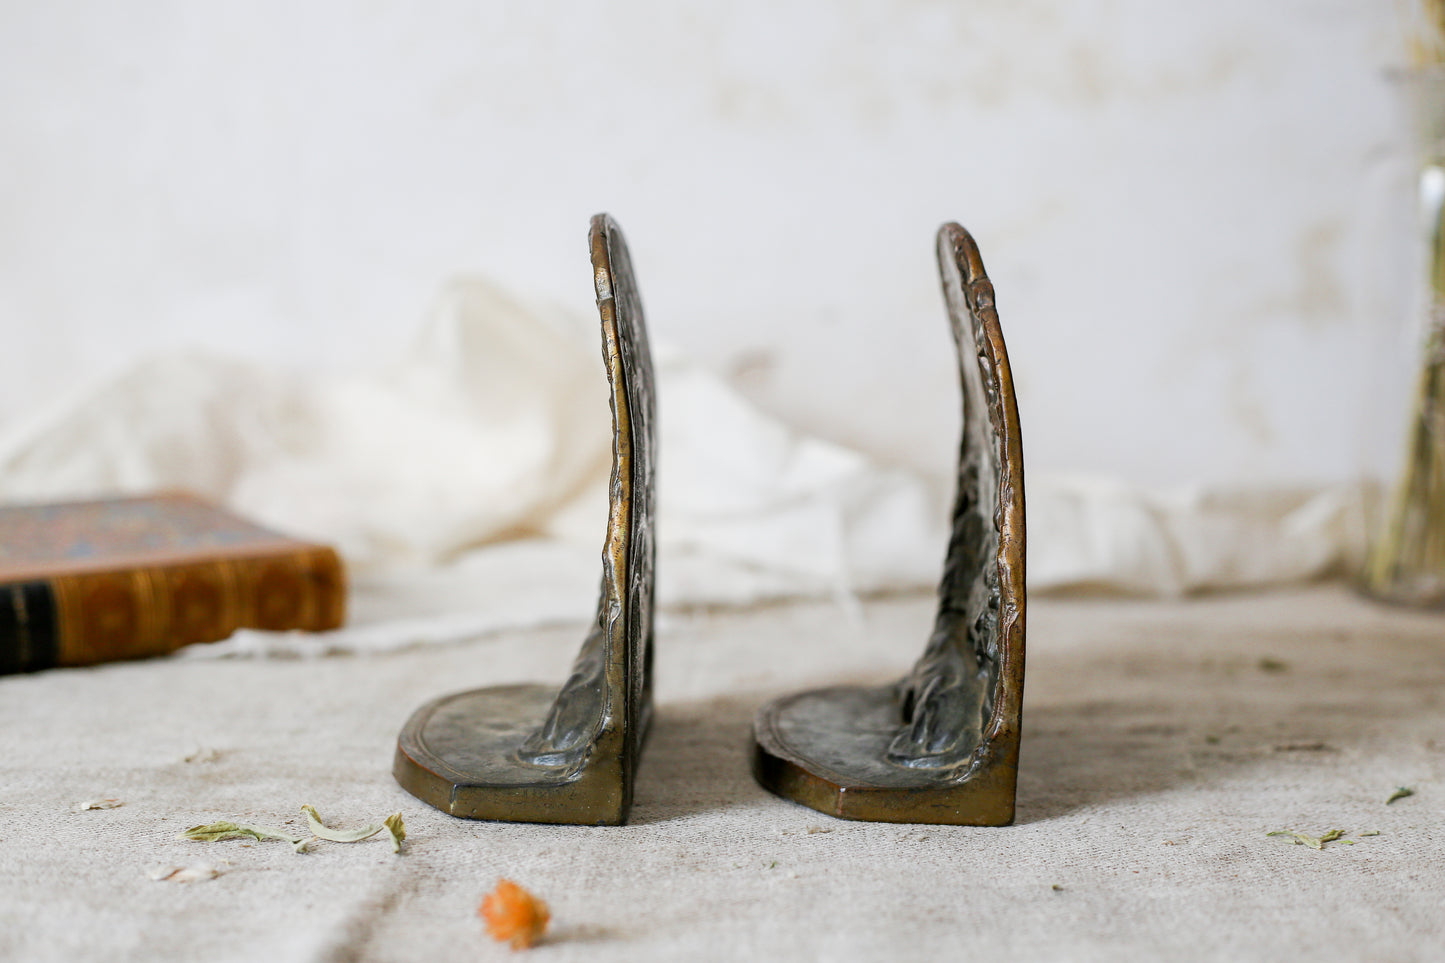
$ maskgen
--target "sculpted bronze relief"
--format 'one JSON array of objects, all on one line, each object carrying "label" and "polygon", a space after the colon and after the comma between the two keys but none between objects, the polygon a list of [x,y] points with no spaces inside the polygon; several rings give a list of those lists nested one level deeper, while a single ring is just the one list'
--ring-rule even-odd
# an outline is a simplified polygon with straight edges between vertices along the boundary
[{"label": "sculpted bronze relief", "polygon": [[652,606],[655,551],[653,537],[653,374],[643,312],[623,235],[611,217],[598,214],[591,222],[589,240],[613,417],[613,460],[602,576],[596,620],[563,687],[514,685],[468,691],[438,698],[417,710],[400,733],[393,773],[404,789],[433,806],[458,817],[542,823],[622,824],[630,811],[635,773],[651,715]]},{"label": "sculpted bronze relief", "polygon": [[939,230],[937,250],[944,294],[957,348],[963,393],[963,425],[952,533],[941,583],[935,626],[922,656],[907,677],[884,688],[838,687],[793,694],[762,707],[755,720],[753,765],[756,779],[772,792],[839,817],[872,821],[984,825],[1008,825],[1014,816],[1024,670],[1025,538],[1022,448],[1012,380],[991,286],[973,237],[955,223]]}]

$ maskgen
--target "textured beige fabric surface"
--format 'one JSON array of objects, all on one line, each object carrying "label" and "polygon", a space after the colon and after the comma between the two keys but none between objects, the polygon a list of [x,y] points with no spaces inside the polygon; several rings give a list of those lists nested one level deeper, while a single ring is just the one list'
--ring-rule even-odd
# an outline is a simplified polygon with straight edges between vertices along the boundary
[{"label": "textured beige fabric surface", "polygon": [[[505,959],[510,951],[486,939],[474,910],[499,875],[514,878],[551,901],[555,925],[535,960],[827,959],[1224,960],[1336,959],[1425,960],[1445,956],[1445,620],[1373,607],[1334,587],[1178,603],[1043,599],[1032,605],[1019,821],[1003,829],[844,823],[768,796],[750,780],[745,755],[750,715],[767,696],[801,686],[894,676],[921,650],[932,608],[923,597],[867,603],[859,616],[819,602],[721,615],[670,616],[659,627],[656,725],[640,771],[633,824],[618,828],[546,827],[461,822],[425,808],[395,786],[388,771],[395,732],[416,704],[447,689],[525,679],[562,680],[580,632],[548,629],[402,652],[308,660],[170,660],[0,679],[0,958],[22,960],[340,960]],[[301,828],[301,803],[349,826],[402,809],[412,835],[401,857],[380,840],[295,854],[285,843],[190,843],[176,837],[186,825],[223,818]],[[1277,828],[1381,834],[1317,851],[1263,835]],[[155,865],[214,865],[219,877],[191,884],[150,880]],[[107,796],[124,800],[119,809],[71,812],[74,803]],[[1396,785],[1413,786],[1416,795],[1385,806]]]}]

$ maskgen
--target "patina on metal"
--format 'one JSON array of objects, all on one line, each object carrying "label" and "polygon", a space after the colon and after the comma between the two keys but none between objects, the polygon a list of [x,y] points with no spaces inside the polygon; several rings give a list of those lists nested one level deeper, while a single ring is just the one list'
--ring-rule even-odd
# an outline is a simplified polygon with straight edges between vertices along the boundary
[{"label": "patina on metal", "polygon": [[623,235],[611,217],[598,215],[592,219],[589,240],[613,418],[613,458],[608,519],[596,620],[561,691],[542,685],[515,685],[472,690],[439,698],[417,709],[400,734],[393,773],[403,788],[435,807],[458,817],[525,822],[612,825],[625,823],[632,801],[634,777],[651,716],[652,607],[655,556],[654,539],[653,374],[643,312]]},{"label": "patina on metal", "polygon": [[921,659],[904,679],[885,687],[837,687],[794,694],[764,705],[755,718],[753,765],[757,781],[774,793],[841,818],[889,822],[1004,826],[1014,819],[1025,653],[1025,526],[1022,448],[1011,373],[994,303],[994,293],[973,238],[956,223],[940,228],[937,249],[943,288],[958,354],[963,396],[963,426],[952,534],[940,587],[936,623]]}]

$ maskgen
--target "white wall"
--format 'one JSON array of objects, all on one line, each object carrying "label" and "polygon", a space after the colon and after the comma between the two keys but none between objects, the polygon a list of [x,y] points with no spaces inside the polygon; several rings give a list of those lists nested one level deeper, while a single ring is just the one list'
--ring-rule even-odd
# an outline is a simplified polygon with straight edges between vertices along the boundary
[{"label": "white wall", "polygon": [[1338,479],[1352,475],[1376,429],[1367,422],[1370,346],[1383,322],[1360,308],[1359,249],[1368,242],[1371,171],[1402,157],[1404,135],[1382,67],[1399,59],[1393,7],[1378,0],[1223,0],[1205,5],[1136,0],[665,3],[261,2],[218,4],[132,0],[123,4],[11,3],[0,6],[0,420],[159,347],[192,344],[302,365],[374,365],[407,339],[441,279],[458,272],[487,272],[525,292],[591,310],[585,234],[589,214],[608,209],[628,230],[654,334],[731,373],[755,399],[800,425],[900,462],[938,469],[953,457],[957,388],[931,253],[934,228],[956,217],[976,234],[994,279],[1019,387],[1030,470],[1097,470],[1141,481]]}]

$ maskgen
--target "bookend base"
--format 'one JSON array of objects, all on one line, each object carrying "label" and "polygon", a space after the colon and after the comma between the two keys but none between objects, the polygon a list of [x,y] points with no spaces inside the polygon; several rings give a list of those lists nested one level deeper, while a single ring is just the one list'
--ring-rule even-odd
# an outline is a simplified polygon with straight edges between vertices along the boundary
[{"label": "bookend base", "polygon": [[521,822],[620,826],[625,820],[629,795],[618,751],[599,744],[578,766],[542,767],[519,759],[518,747],[543,724],[556,698],[557,690],[541,685],[517,685],[470,690],[438,698],[416,710],[400,734],[392,773],[400,785],[417,798],[442,811],[461,818]]},{"label": "bookend base", "polygon": [[779,796],[839,818],[879,822],[995,826],[1009,825],[1014,820],[1018,746],[999,754],[1000,745],[974,756],[962,776],[956,769],[909,769],[892,764],[885,756],[902,723],[896,685],[872,688],[841,687],[801,692],[769,703],[756,716],[754,729],[753,774],[760,785]]}]

